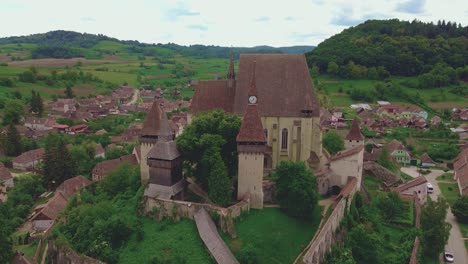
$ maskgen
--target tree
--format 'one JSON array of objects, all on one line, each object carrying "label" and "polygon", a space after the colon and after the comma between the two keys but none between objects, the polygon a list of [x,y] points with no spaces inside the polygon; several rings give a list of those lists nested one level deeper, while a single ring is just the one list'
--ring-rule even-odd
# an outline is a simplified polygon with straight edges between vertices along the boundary
[{"label": "tree", "polygon": [[388,192],[386,196],[380,197],[377,201],[377,206],[381,211],[381,212],[384,216],[384,220],[389,221],[387,220],[392,220],[401,215],[404,211],[404,206],[403,202],[399,196],[398,193],[394,192]]},{"label": "tree", "polygon": [[56,134],[52,133],[47,136],[46,140],[45,149],[45,153],[43,161],[43,174],[45,181],[48,186],[52,188],[56,187],[66,180],[72,177],[76,176],[76,161],[72,159],[65,142],[64,142],[63,138]]},{"label": "tree", "polygon": [[452,211],[455,216],[456,216],[458,221],[463,223],[468,224],[468,196],[464,195],[463,195],[456,200],[452,207]]},{"label": "tree", "polygon": [[43,102],[41,97],[39,93],[33,90],[31,91],[30,110],[30,111],[37,114],[38,116],[42,116],[43,112]]},{"label": "tree", "polygon": [[394,163],[390,155],[388,148],[385,146],[384,146],[379,154],[377,159],[377,163],[391,171],[393,171],[397,170],[397,167]]},{"label": "tree", "polygon": [[318,199],[316,191],[316,179],[310,170],[306,168],[305,163],[301,162],[290,162],[282,161],[276,170],[274,177],[276,181],[277,194],[277,198],[279,201],[282,209],[288,214],[294,216],[308,219],[313,216],[313,212],[317,204]]},{"label": "tree", "polygon": [[357,263],[381,263],[380,259],[382,248],[382,242],[376,233],[371,229],[360,224],[351,229],[349,233],[347,241],[347,246],[352,249],[352,254]]},{"label": "tree", "polygon": [[208,181],[208,175],[204,169],[202,162],[203,155],[208,149],[212,147],[214,138],[209,137],[218,135],[217,139],[221,139],[218,143],[223,161],[227,168],[227,174],[231,179],[237,172],[237,148],[236,137],[240,128],[240,118],[235,115],[228,114],[221,110],[215,110],[213,111],[199,114],[195,116],[193,122],[185,128],[183,133],[176,140],[177,146],[180,152],[184,155],[186,168],[197,180],[202,186],[207,187]]},{"label": "tree", "polygon": [[429,202],[427,206],[422,210],[421,220],[422,238],[424,253],[426,255],[435,257],[442,253],[447,242],[449,237],[451,226],[450,224],[445,222],[448,206],[447,202],[443,198],[439,197],[437,201]]},{"label": "tree", "polygon": [[339,67],[337,63],[333,61],[328,62],[327,73],[335,76],[338,75],[339,69]]},{"label": "tree", "polygon": [[21,137],[16,128],[13,124],[10,124],[8,128],[7,134],[5,140],[3,144],[5,153],[8,156],[17,156],[22,153],[22,150]]},{"label": "tree", "polygon": [[228,205],[231,199],[231,195],[232,193],[231,189],[232,185],[228,176],[227,175],[227,169],[221,157],[220,150],[216,147],[212,147],[204,156],[204,162],[210,163],[210,170],[208,178],[208,195],[211,200],[215,203],[224,206]]},{"label": "tree", "polygon": [[70,98],[70,99],[74,97],[74,94],[72,89],[72,85],[68,84],[67,85],[65,91],[65,96],[66,98]]},{"label": "tree", "polygon": [[4,125],[13,124],[18,124],[22,119],[24,115],[24,113],[23,104],[18,100],[11,100],[6,103],[6,105],[4,111],[3,123]]},{"label": "tree", "polygon": [[332,131],[327,133],[323,136],[323,146],[331,155],[335,155],[338,152],[344,149],[344,141],[341,136],[336,133],[337,132]]},{"label": "tree", "polygon": [[332,245],[331,251],[330,251],[325,255],[325,259],[324,263],[331,264],[356,264],[356,262],[353,257],[352,254],[351,250],[342,246],[337,245],[333,246]]}]

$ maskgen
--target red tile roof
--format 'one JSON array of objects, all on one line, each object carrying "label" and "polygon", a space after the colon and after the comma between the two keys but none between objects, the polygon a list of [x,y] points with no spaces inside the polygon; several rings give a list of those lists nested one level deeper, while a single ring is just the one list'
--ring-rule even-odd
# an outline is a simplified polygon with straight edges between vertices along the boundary
[{"label": "red tile roof", "polygon": [[331,161],[334,161],[342,159],[346,157],[348,157],[354,155],[358,153],[364,149],[364,147],[362,144],[361,146],[357,146],[353,148],[342,151],[337,153],[335,156],[331,157]]},{"label": "red tile roof", "polygon": [[354,118],[351,128],[345,139],[348,140],[353,140],[362,141],[364,138],[363,134],[361,132],[357,118]]},{"label": "red tile roof", "polygon": [[209,81],[200,81],[196,88],[195,93],[192,100],[190,112],[192,113],[196,113],[209,111],[215,109],[222,109],[226,112],[232,112],[233,108],[233,104],[235,95],[235,81],[231,87],[228,80],[211,80]]},{"label": "red tile roof", "polygon": [[435,164],[435,163],[432,159],[428,154],[429,153],[424,153],[420,158],[420,159],[422,163]]},{"label": "red tile roof", "polygon": [[426,184],[427,182],[426,178],[424,176],[420,176],[407,182],[395,188],[396,191],[398,192],[402,192],[406,190],[417,186],[422,184]]},{"label": "red tile roof", "polygon": [[248,105],[242,122],[240,130],[237,136],[237,142],[249,142],[262,143],[266,142],[264,131],[259,114],[257,110],[257,105]]},{"label": "red tile roof", "polygon": [[129,154],[124,156],[123,156],[116,159],[108,160],[97,163],[92,172],[93,175],[104,176],[110,173],[117,168],[120,164],[124,162],[128,162],[131,164],[135,165],[137,164],[137,160],[135,155],[133,154]]},{"label": "red tile roof", "polygon": [[0,162],[0,184],[2,181],[6,181],[12,178],[11,172],[5,167],[3,163]]},{"label": "red tile roof", "polygon": [[31,150],[23,153],[17,157],[13,159],[13,163],[17,163],[21,164],[28,163],[42,159],[45,153],[45,149],[43,148],[38,148],[40,149]]},{"label": "red tile roof", "polygon": [[92,183],[90,180],[82,176],[78,176],[74,177],[64,181],[61,185],[57,187],[56,191],[62,193],[64,197],[68,200],[72,195],[80,189]]},{"label": "red tile roof", "polygon": [[54,220],[58,214],[60,212],[65,209],[67,201],[67,200],[61,192],[56,192],[53,198],[50,199],[45,206],[43,206],[41,210],[31,219],[33,221],[38,216],[42,214],[51,220]]}]

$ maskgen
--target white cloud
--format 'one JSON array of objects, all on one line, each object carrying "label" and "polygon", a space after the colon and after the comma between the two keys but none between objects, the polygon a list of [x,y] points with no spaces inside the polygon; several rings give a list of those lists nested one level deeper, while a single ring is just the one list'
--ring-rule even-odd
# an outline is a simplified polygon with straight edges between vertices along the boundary
[{"label": "white cloud", "polygon": [[[364,0],[350,2],[343,0],[290,0],[286,1],[250,0],[220,0],[216,1],[200,0],[175,1],[171,0],[99,0],[64,1],[60,0],[0,0],[0,37],[9,36],[26,35],[60,29],[107,35],[121,39],[128,39],[151,43],[205,44],[231,46],[244,46],[267,45],[277,46],[298,45],[316,45],[328,37],[341,31],[347,27],[355,25],[368,19],[397,18],[404,20],[418,19],[427,22],[445,19],[468,25],[465,0],[451,0],[449,4],[436,0],[418,1],[411,10],[408,5],[409,1],[414,4],[414,0],[390,0],[386,1]],[[407,7],[404,13],[402,7]]]}]

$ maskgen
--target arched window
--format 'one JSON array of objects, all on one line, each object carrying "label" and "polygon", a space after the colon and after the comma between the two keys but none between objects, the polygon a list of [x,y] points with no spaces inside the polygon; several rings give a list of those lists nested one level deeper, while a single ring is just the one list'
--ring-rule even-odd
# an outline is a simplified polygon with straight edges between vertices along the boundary
[{"label": "arched window", "polygon": [[264,129],[264,132],[267,143],[268,141],[268,130],[266,129]]},{"label": "arched window", "polygon": [[288,148],[288,131],[285,127],[284,129],[283,127],[282,132],[281,149],[285,150],[286,149]]}]

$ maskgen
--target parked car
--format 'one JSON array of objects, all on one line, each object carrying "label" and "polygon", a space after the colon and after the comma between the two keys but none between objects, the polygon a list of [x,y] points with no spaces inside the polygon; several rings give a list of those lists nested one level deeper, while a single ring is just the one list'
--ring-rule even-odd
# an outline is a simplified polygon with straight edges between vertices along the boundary
[{"label": "parked car", "polygon": [[449,263],[453,263],[454,261],[454,255],[451,253],[446,251],[444,254],[444,260]]},{"label": "parked car", "polygon": [[433,193],[434,190],[432,184],[428,182],[427,185],[427,193]]}]

